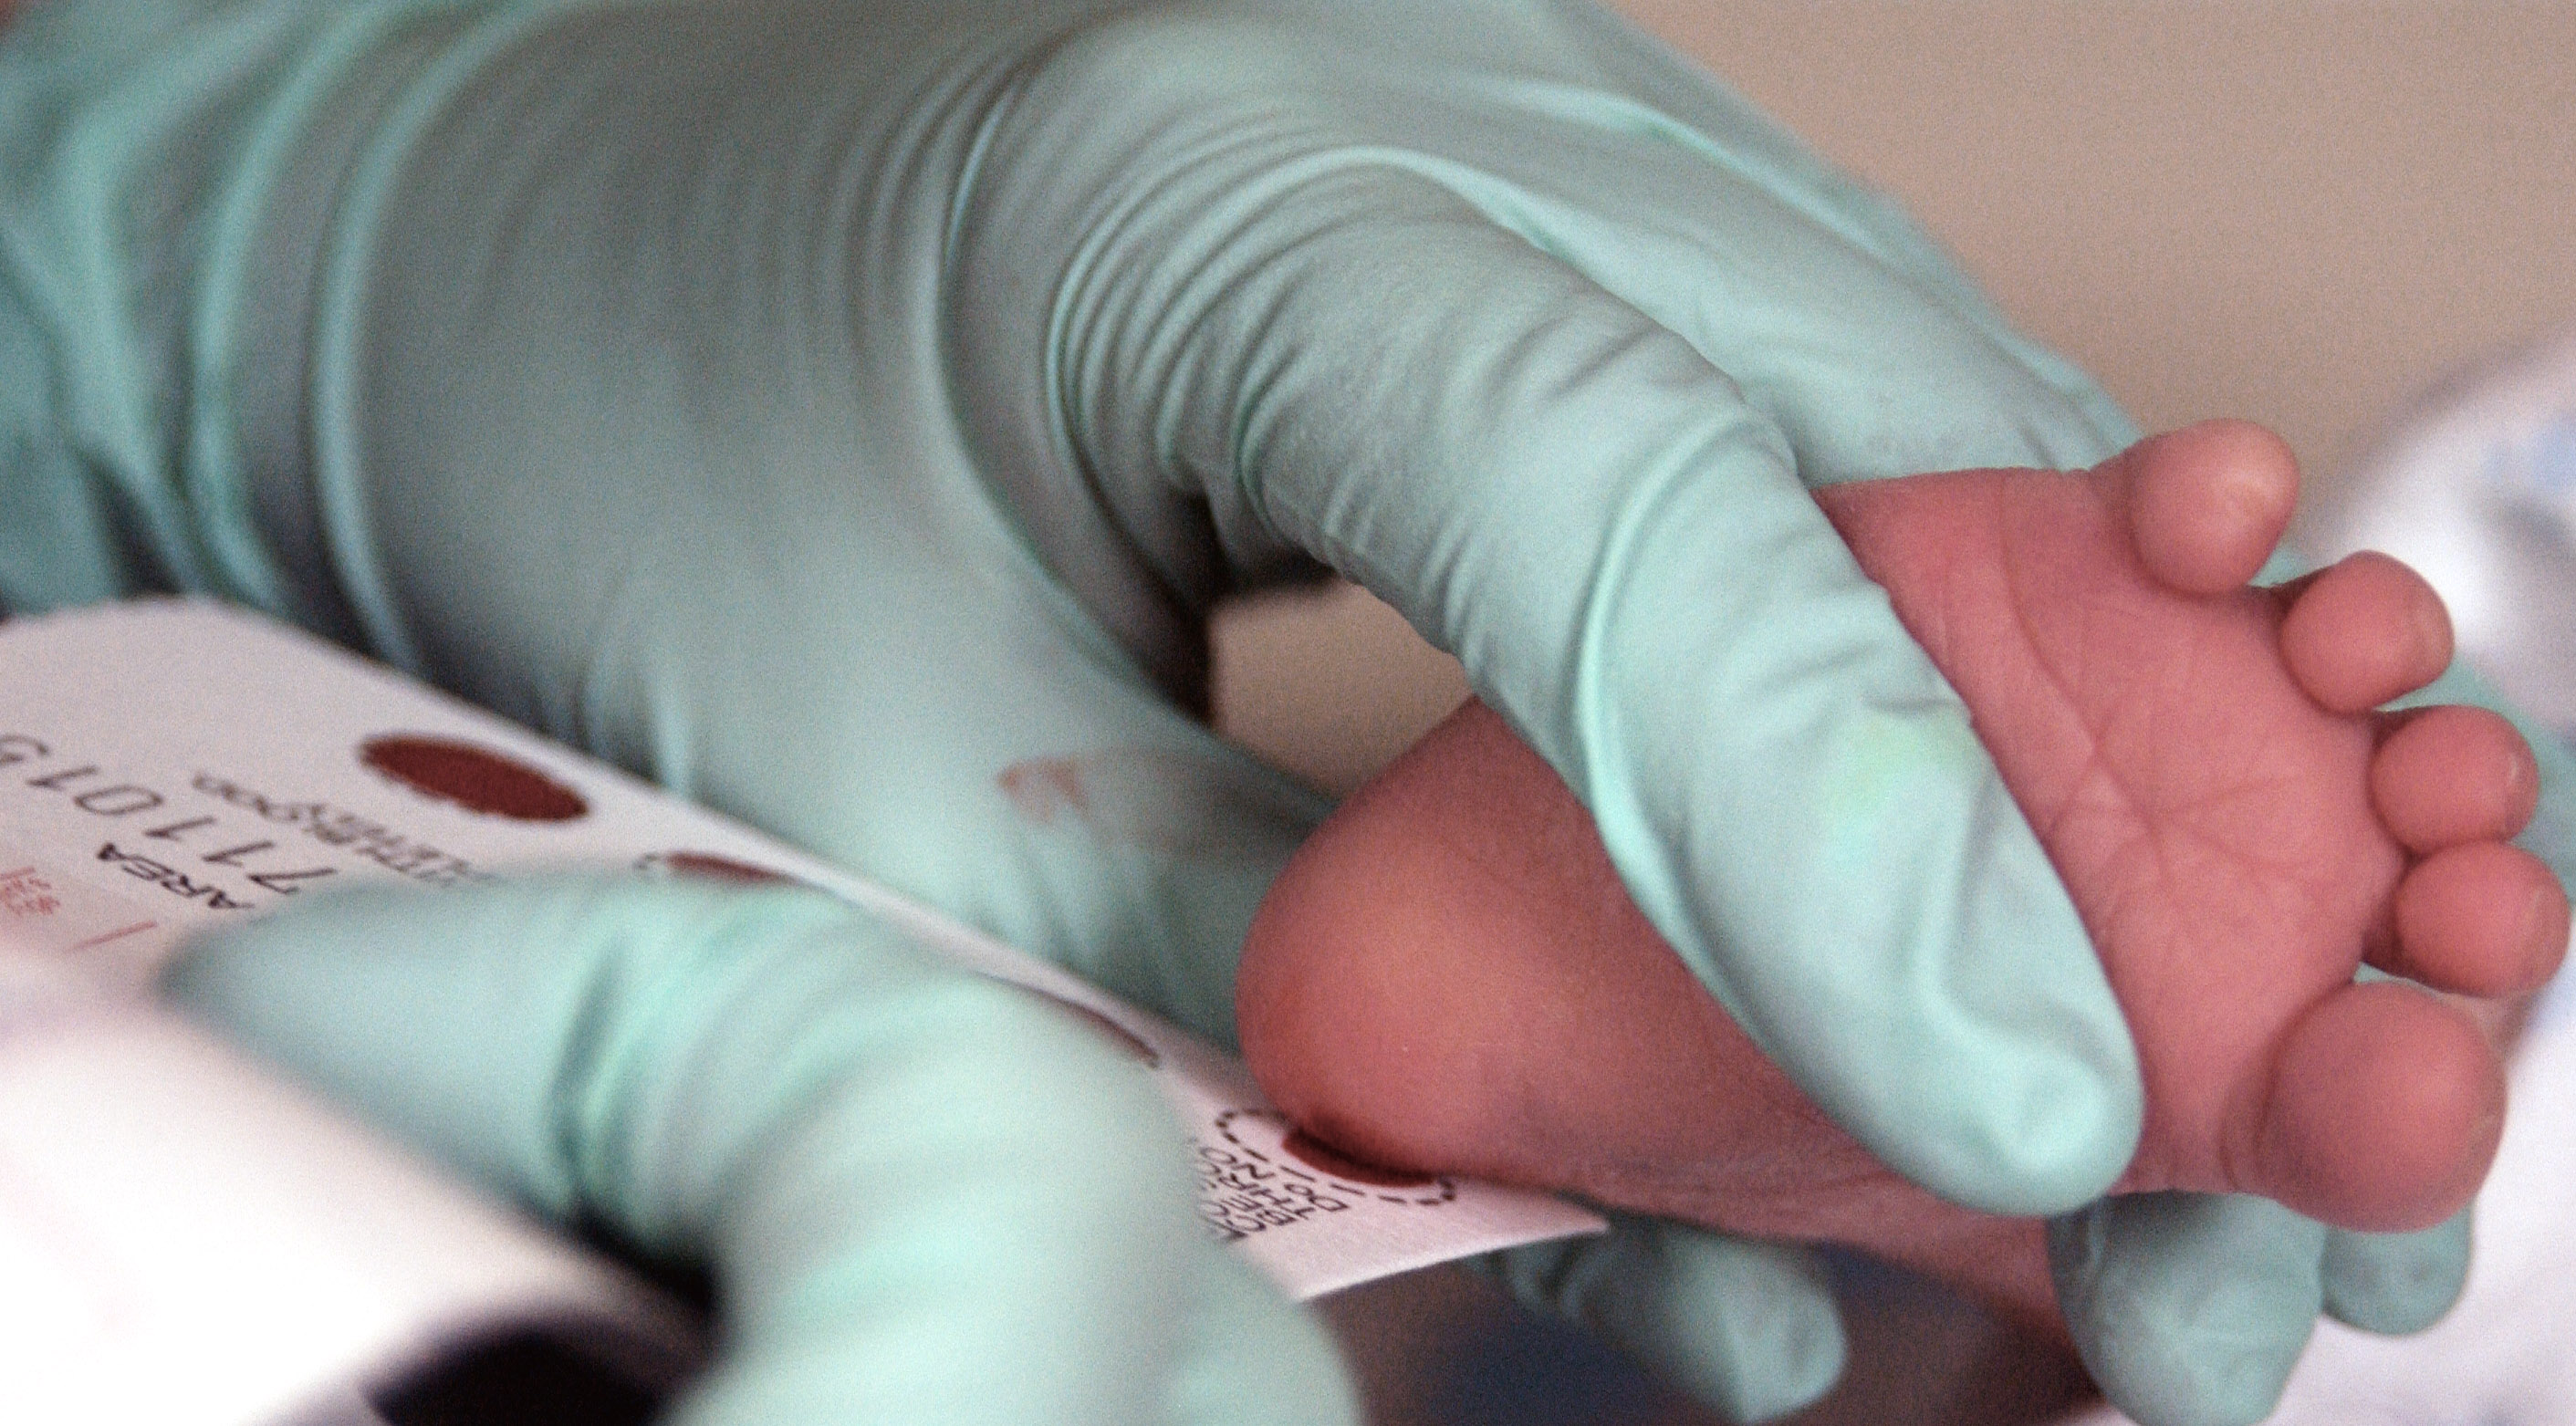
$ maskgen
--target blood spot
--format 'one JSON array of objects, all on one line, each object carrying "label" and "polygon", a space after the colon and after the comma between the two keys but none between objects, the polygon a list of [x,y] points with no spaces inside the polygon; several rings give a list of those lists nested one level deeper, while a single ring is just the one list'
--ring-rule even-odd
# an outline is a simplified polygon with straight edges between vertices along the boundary
[{"label": "blood spot", "polygon": [[1003,769],[996,782],[1021,815],[1040,825],[1051,825],[1063,814],[1082,815],[1090,809],[1080,764],[1070,757],[1046,757],[1027,760]]},{"label": "blood spot", "polygon": [[1438,1178],[1389,1168],[1354,1158],[1312,1136],[1302,1128],[1286,1136],[1281,1145],[1284,1151],[1301,1162],[1330,1176],[1376,1187],[1391,1188],[1422,1188],[1436,1185]]},{"label": "blood spot", "polygon": [[581,818],[589,810],[581,795],[524,762],[473,744],[429,735],[401,734],[369,738],[359,749],[360,760],[366,766],[419,793],[475,813],[533,822],[564,822]]}]

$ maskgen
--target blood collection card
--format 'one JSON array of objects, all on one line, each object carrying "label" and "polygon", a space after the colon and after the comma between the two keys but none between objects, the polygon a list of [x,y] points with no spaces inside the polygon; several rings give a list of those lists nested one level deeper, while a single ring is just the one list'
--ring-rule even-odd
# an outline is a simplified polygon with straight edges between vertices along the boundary
[{"label": "blood collection card", "polygon": [[[139,1396],[118,1412],[66,1408],[44,1420],[270,1422],[307,1394],[508,1319],[573,1320],[650,1375],[688,1350],[668,1311],[616,1271],[456,1189],[147,1005],[153,975],[189,933],[256,917],[326,889],[368,881],[409,883],[431,894],[525,869],[574,867],[801,882],[842,897],[978,971],[1063,1003],[1154,1072],[1193,1142],[1205,1223],[1299,1299],[1456,1257],[1600,1229],[1597,1215],[1544,1195],[1357,1164],[1293,1130],[1235,1061],[1169,1024],[909,900],[312,637],[212,603],[151,601],[0,623],[0,1275],[62,1287],[0,1303],[0,1367],[20,1402],[31,1380],[95,1381],[108,1362],[189,1363],[185,1395]],[[213,1197],[153,1190],[190,1177],[227,1186]],[[264,1281],[278,1300],[250,1311],[242,1294]]]}]

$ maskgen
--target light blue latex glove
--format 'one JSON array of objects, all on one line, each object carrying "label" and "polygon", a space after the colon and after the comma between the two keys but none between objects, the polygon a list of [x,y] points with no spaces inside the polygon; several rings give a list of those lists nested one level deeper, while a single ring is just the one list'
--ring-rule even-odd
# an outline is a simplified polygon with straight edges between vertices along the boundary
[{"label": "light blue latex glove", "polygon": [[[0,81],[2,427],[18,456],[0,496],[0,598],[33,608],[150,582],[216,589],[287,612],[896,885],[1223,1039],[1239,932],[1320,802],[1217,741],[1202,724],[1206,610],[1228,591],[1338,568],[1401,608],[1584,798],[1637,902],[1766,1051],[1891,1166],[1963,1204],[2026,1214],[2082,1205],[2126,1165],[2141,1115],[2132,1047],[2073,910],[1947,689],[1806,496],[1810,484],[1949,467],[2097,462],[2135,433],[2083,378],[2017,337],[1913,229],[1661,48],[1581,3],[858,3],[658,5],[57,0],[26,18]],[[1628,1236],[1513,1274],[1667,1358],[1722,1349],[1673,1325],[1742,1279]],[[1772,1410],[1816,1389],[1830,1330],[1739,1334],[1747,1359],[1685,1378],[1768,1382],[1738,1409]],[[1775,1272],[1763,1289],[1790,1321],[1831,1323],[1812,1282]],[[2098,1339],[2162,1366],[2148,1317]],[[2200,1284],[2235,1282],[2245,1263],[2205,1254],[2176,1269]],[[2164,1235],[2120,1234],[2105,1251],[2172,1261]]]},{"label": "light blue latex glove", "polygon": [[2110,1198],[2049,1224],[2050,1259],[2060,1303],[2086,1364],[2107,1395],[2135,1419],[2158,1426],[2247,1426],[2271,1414],[2322,1310],[2365,1331],[2420,1332],[2446,1313],[2464,1285],[2470,1249],[2470,1213],[2418,1234],[2362,1234],[2327,1228],[2268,1200],[2243,1196],[2155,1193]]},{"label": "light blue latex glove", "polygon": [[1193,1209],[1188,1149],[1159,1093],[1139,1068],[1040,1000],[957,969],[873,920],[813,893],[720,891],[652,883],[543,882],[463,893],[347,895],[208,942],[170,976],[176,1000],[463,1172],[554,1217],[599,1223],[653,1256],[716,1262],[724,1361],[664,1418],[697,1426],[846,1422],[1357,1425],[1357,1402],[1326,1334],[1207,1234]]},{"label": "light blue latex glove", "polygon": [[[1584,797],[1637,901],[1769,1054],[1892,1166],[1963,1202],[2018,1213],[2074,1207],[2126,1166],[2140,1113],[2131,1046],[2075,914],[1945,686],[1810,500],[1804,483],[1971,465],[2091,463],[2134,434],[2098,392],[2006,328],[1913,231],[1668,54],[1588,5],[1459,3],[519,5],[238,0],[163,41],[189,53],[147,86],[117,34],[86,123],[173,137],[104,170],[105,137],[11,145],[11,213],[89,243],[61,285],[115,264],[108,302],[178,269],[185,400],[41,289],[83,361],[58,363],[67,485],[121,501],[161,570],[336,626],[397,663],[832,856],[1222,1037],[1231,1021],[1230,957],[1253,902],[1322,806],[1223,746],[1189,712],[1204,696],[1204,615],[1225,592],[1335,566],[1400,608]],[[96,0],[29,12],[22,48],[129,10],[157,29],[160,6]],[[9,577],[13,607],[89,592],[49,566]],[[173,232],[129,220],[198,200]]]}]

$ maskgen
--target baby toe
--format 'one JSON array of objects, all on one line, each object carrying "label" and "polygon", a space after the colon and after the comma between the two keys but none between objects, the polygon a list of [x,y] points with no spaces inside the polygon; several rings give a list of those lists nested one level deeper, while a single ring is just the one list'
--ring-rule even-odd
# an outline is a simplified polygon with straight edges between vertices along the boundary
[{"label": "baby toe", "polygon": [[2279,633],[2282,658],[2307,695],[2328,712],[2363,712],[2430,683],[2449,665],[2453,644],[2449,618],[2437,594],[2414,570],[2384,554],[2363,551],[2282,590],[2289,602]]},{"label": "baby toe", "polygon": [[2239,588],[2252,579],[2280,540],[2296,501],[2299,477],[2294,457],[2278,436],[2255,424],[2239,421],[2211,421],[2138,443],[2104,470],[2125,485],[2125,503],[2135,546],[2148,571],[2169,588],[2188,594],[2218,594]]},{"label": "baby toe", "polygon": [[2425,858],[2403,876],[2394,895],[2392,914],[2397,943],[2371,958],[2381,968],[2454,993],[2483,996],[2511,995],[2537,989],[2555,973],[2567,950],[2571,914],[2567,897],[2549,868],[2533,855],[2502,842],[2484,841],[2449,847]]},{"label": "baby toe", "polygon": [[2535,754],[2508,720],[2484,708],[2446,705],[2398,715],[2374,756],[2369,777],[2374,804],[2388,833],[2413,852],[2426,853],[2477,841],[2500,841],[2518,834],[2535,814],[2539,792],[2539,774]]}]

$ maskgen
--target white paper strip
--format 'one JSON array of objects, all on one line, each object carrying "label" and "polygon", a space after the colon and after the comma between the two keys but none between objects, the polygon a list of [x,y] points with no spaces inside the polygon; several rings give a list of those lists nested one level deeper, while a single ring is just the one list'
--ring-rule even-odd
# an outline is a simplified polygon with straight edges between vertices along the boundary
[{"label": "white paper strip", "polygon": [[264,914],[312,891],[370,880],[455,888],[523,868],[589,865],[643,874],[705,873],[806,882],[874,911],[970,967],[1069,1004],[1155,1070],[1199,1154],[1206,1221],[1301,1299],[1408,1268],[1602,1227],[1596,1215],[1545,1196],[1452,1179],[1389,1176],[1293,1135],[1237,1063],[1170,1025],[919,905],[308,636],[214,605],[161,600],[0,624],[0,945],[79,972],[70,1000],[113,998],[0,1042],[0,1281],[52,1283],[0,1315],[0,1375],[19,1402],[35,1380],[90,1381],[111,1356],[171,1386],[100,1415],[39,1413],[27,1419],[210,1423],[272,1419],[282,1400],[381,1365],[478,1317],[579,1308],[644,1337],[665,1329],[629,1283],[448,1187],[177,1025],[134,1007],[155,970],[189,932]]}]

